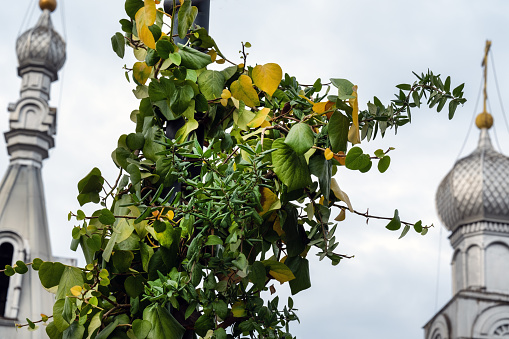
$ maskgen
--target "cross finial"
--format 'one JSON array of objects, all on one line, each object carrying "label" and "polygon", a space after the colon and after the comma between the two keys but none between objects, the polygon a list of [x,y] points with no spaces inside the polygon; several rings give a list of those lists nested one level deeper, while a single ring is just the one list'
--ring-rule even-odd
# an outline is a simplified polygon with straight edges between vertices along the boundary
[{"label": "cross finial", "polygon": [[484,88],[483,92],[484,96],[483,105],[483,112],[479,114],[476,118],[476,124],[478,128],[482,129],[486,128],[487,129],[491,128],[493,121],[493,117],[488,113],[486,108],[487,98],[487,74],[488,56],[491,45],[491,41],[487,39],[485,47],[485,54],[482,63],[483,68],[484,66]]}]

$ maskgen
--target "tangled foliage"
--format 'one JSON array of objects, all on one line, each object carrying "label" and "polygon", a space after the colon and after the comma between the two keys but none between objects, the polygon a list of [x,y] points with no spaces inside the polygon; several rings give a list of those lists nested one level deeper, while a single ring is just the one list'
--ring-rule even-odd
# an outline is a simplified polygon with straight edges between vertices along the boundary
[{"label": "tangled foliage", "polygon": [[[204,28],[193,25],[198,10],[187,0],[183,0],[167,15],[155,0],[126,0],[125,7],[128,18],[120,21],[123,32],[112,36],[112,48],[121,58],[130,47],[139,61],[125,71],[127,78],[137,83],[134,92],[141,104],[130,116],[135,125],[133,133],[121,135],[111,157],[121,173],[113,186],[109,186],[96,167],[78,185],[80,205],[92,203],[103,205],[89,217],[81,210],[68,215],[78,221],[72,232],[72,249],[83,249],[87,265],[81,268],[36,259],[31,266],[38,271],[42,285],[56,294],[56,301],[46,330],[50,338],[128,338],[135,339],[192,338],[197,335],[206,338],[291,338],[289,323],[297,319],[292,299],[280,306],[274,283],[288,284],[293,295],[311,287],[308,253],[313,246],[320,260],[327,258],[335,266],[346,256],[336,252],[335,221],[343,221],[345,213],[357,213],[350,202],[333,177],[337,171],[352,170],[368,172],[374,162],[381,173],[390,165],[389,150],[366,154],[357,145],[364,139],[369,141],[411,121],[410,110],[423,102],[439,111],[448,103],[450,119],[458,105],[464,103],[461,85],[451,91],[451,82],[430,73],[418,75],[414,84],[400,84],[396,100],[385,106],[376,98],[362,111],[359,107],[356,86],[346,79],[317,80],[312,86],[301,85],[274,63],[251,67],[245,64],[249,43],[242,44],[243,64],[234,64],[227,60]],[[391,230],[402,230],[402,237],[412,228],[424,235],[429,227],[421,224],[401,222],[397,210],[386,227]],[[21,262],[6,268],[5,274],[24,273],[29,269]],[[232,64],[220,70],[208,68],[214,64]],[[179,45],[172,31],[188,42]],[[29,321],[28,326],[34,328],[36,323]]]}]

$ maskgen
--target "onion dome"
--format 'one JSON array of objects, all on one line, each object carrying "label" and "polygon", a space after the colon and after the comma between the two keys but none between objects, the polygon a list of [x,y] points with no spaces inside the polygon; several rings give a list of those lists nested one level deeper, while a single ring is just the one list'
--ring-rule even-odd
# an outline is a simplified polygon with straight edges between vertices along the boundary
[{"label": "onion dome", "polygon": [[456,162],[453,168],[441,182],[436,195],[436,202],[438,213],[444,224],[450,231],[454,231],[463,225],[481,221],[485,221],[509,223],[509,157],[494,150],[489,137],[488,131],[493,123],[493,119],[489,113],[483,112],[476,118],[476,124],[481,130],[478,146],[474,152]]},{"label": "onion dome", "polygon": [[39,5],[42,11],[43,11],[36,25],[22,34],[18,39],[16,45],[16,51],[18,58],[19,66],[18,71],[20,75],[24,73],[23,70],[31,66],[42,67],[46,69],[51,73],[53,80],[57,80],[57,72],[62,68],[66,58],[66,45],[63,39],[54,29],[51,21],[50,14],[56,7],[56,0],[41,0]]}]

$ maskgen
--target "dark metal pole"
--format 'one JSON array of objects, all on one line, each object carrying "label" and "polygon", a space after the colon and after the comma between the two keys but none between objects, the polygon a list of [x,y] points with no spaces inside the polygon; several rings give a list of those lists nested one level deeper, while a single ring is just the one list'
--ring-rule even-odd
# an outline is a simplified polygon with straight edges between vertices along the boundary
[{"label": "dark metal pole", "polygon": [[[191,4],[198,8],[198,13],[196,18],[194,24],[204,28],[208,31],[209,27],[210,0],[193,0]],[[175,139],[176,132],[185,124],[183,117],[172,121],[167,121],[166,130],[166,138]],[[203,146],[204,138],[204,127],[200,124],[199,128],[196,130],[197,138],[201,146]],[[172,14],[174,1],[172,0],[164,0],[164,9],[167,14]],[[197,337],[195,332],[191,330],[186,330],[182,339],[196,339]],[[194,177],[200,174],[201,166],[190,166],[191,177]],[[171,34],[176,35],[178,31],[178,16],[176,12],[173,18],[172,17],[174,30]],[[173,186],[176,192],[181,190],[181,185],[177,180]],[[184,44],[188,41],[176,37],[174,41],[180,43]],[[195,118],[199,120],[205,115],[202,113],[195,113]]]}]

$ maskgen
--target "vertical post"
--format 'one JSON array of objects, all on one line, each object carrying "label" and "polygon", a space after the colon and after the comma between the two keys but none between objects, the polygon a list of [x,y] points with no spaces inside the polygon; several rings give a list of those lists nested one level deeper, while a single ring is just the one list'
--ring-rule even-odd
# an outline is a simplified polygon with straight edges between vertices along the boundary
[{"label": "vertical post", "polygon": [[[196,18],[194,24],[204,28],[208,31],[209,27],[210,0],[193,0],[191,4],[198,8],[198,13]],[[174,139],[177,132],[185,123],[183,118],[179,118],[171,121],[167,121],[166,130],[166,137]],[[173,14],[174,0],[164,0],[164,9],[166,13]],[[198,140],[201,146],[203,146],[204,136],[204,127],[200,124],[196,132]],[[201,169],[200,165],[190,166],[190,175],[194,177],[200,174]],[[197,337],[196,333],[191,330],[186,330],[182,339],[196,339]],[[172,34],[176,35],[178,31],[178,16],[176,12],[173,18],[173,30]],[[177,181],[172,185],[175,189],[175,193],[181,190],[181,184]],[[174,42],[185,44],[188,40],[187,39],[174,38]],[[199,122],[203,117],[203,113],[195,113],[195,117]]]},{"label": "vertical post", "polygon": [[[208,32],[209,30],[210,4],[210,0],[192,0],[192,5],[198,7],[198,13],[194,23],[195,24],[206,29]],[[164,9],[166,13],[171,14],[173,13],[174,0],[164,0]],[[178,17],[176,14],[173,20],[173,24],[174,30],[171,34],[177,34],[178,24]],[[187,40],[184,40],[177,37],[175,40],[176,42],[184,44]],[[176,0],[178,4],[179,0]]]}]

